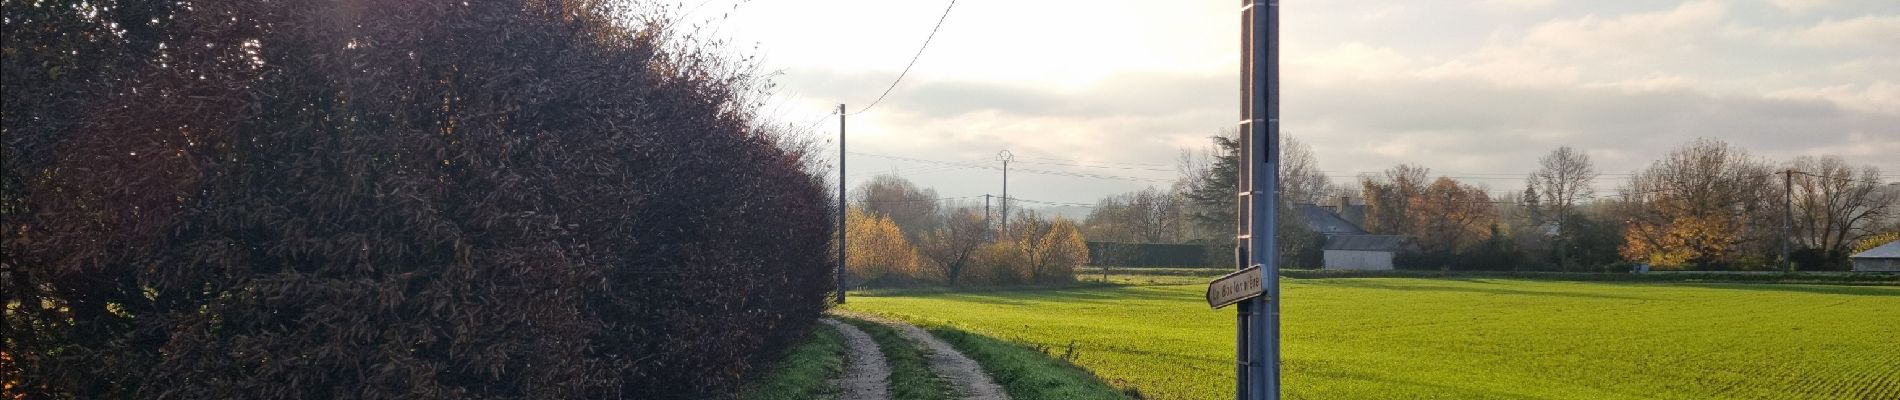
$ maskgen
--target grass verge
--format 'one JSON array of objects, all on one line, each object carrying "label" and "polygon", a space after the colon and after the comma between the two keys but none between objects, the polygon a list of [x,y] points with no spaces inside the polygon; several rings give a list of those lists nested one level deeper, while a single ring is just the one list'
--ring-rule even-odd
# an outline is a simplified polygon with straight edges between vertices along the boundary
[{"label": "grass verge", "polygon": [[846,349],[842,335],[834,329],[815,323],[814,327],[805,342],[795,347],[776,365],[771,368],[766,374],[745,387],[737,398],[744,400],[810,400],[835,398],[839,393],[834,381],[844,372],[844,356]]},{"label": "grass verge", "polygon": [[1014,398],[1019,400],[1116,399],[1140,398],[1138,393],[1123,393],[1107,385],[1094,375],[1066,361],[1054,358],[1043,350],[969,333],[955,328],[928,325],[923,328],[943,340],[980,364],[986,372]]},{"label": "grass verge", "polygon": [[922,345],[907,338],[893,328],[880,324],[853,318],[833,316],[838,320],[857,327],[867,333],[877,344],[885,357],[890,369],[888,388],[892,399],[903,400],[947,400],[957,398],[944,379],[937,376],[930,370],[928,356]]}]

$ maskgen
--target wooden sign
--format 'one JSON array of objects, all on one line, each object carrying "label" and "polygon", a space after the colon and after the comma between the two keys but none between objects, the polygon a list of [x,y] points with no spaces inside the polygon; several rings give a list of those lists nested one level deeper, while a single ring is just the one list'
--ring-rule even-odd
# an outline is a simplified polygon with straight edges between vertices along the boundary
[{"label": "wooden sign", "polygon": [[1260,266],[1256,265],[1213,280],[1209,285],[1206,294],[1206,298],[1210,306],[1216,309],[1250,299],[1264,294],[1262,283],[1263,279]]}]

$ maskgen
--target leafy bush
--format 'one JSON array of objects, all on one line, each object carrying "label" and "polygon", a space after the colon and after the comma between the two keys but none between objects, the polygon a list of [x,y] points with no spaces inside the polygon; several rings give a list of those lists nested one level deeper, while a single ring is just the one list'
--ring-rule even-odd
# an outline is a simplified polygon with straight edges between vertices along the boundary
[{"label": "leafy bush", "polygon": [[814,323],[830,287],[826,195],[805,154],[758,125],[750,112],[759,83],[740,68],[650,25],[625,20],[643,12],[622,4],[549,0],[434,2],[347,0],[331,2],[5,1],[4,174],[0,190],[7,370],[25,392],[56,398],[707,398],[728,394],[757,364],[782,352]]},{"label": "leafy bush", "polygon": [[960,282],[965,285],[1013,285],[1029,282],[1028,270],[1024,267],[1027,263],[1023,256],[1011,243],[998,241],[982,244],[973,253]]},{"label": "leafy bush", "polygon": [[861,208],[852,207],[847,210],[847,244],[846,271],[853,282],[851,286],[901,286],[927,279],[919,268],[920,260],[916,249],[890,217],[880,214],[865,213]]}]

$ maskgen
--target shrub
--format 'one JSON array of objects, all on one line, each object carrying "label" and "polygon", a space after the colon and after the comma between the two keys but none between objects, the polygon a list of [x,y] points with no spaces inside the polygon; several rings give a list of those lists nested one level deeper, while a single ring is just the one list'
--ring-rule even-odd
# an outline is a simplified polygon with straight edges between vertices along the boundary
[{"label": "shrub", "polygon": [[1077,267],[1089,263],[1089,254],[1081,230],[1073,221],[1061,216],[1046,219],[1034,212],[1026,211],[1018,214],[1016,222],[1011,225],[1011,235],[1004,239],[1014,253],[1012,268],[1018,270],[1016,274],[1025,278],[1030,283],[1068,282],[1074,280],[1074,272]]},{"label": "shrub", "polygon": [[849,208],[847,212],[847,247],[846,270],[853,280],[865,286],[883,286],[900,285],[925,279],[918,269],[918,253],[891,218],[882,215],[868,214],[858,208]]},{"label": "shrub", "polygon": [[727,395],[757,364],[789,347],[823,310],[830,285],[826,196],[805,155],[753,120],[755,80],[725,60],[676,41],[654,24],[634,25],[628,6],[590,1],[425,2],[349,0],[330,2],[7,1],[5,5],[4,172],[0,193],[7,368],[23,390],[56,398],[706,398]]}]

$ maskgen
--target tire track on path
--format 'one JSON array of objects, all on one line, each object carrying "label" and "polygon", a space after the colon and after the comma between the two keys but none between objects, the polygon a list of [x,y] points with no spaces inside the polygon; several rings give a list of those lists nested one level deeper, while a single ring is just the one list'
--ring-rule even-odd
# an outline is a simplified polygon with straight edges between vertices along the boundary
[{"label": "tire track on path", "polygon": [[953,347],[918,327],[903,322],[868,314],[834,311],[836,314],[878,323],[894,328],[911,340],[927,347],[930,351],[929,361],[932,370],[939,376],[949,381],[953,389],[966,400],[1010,400],[1009,395],[984,372],[979,364],[958,351]]},{"label": "tire track on path", "polygon": [[830,318],[825,318],[820,321],[839,331],[844,338],[849,351],[847,355],[847,364],[844,376],[839,379],[838,386],[841,392],[840,400],[886,400],[890,398],[887,387],[889,368],[885,358],[875,341],[867,334],[857,328]]}]

